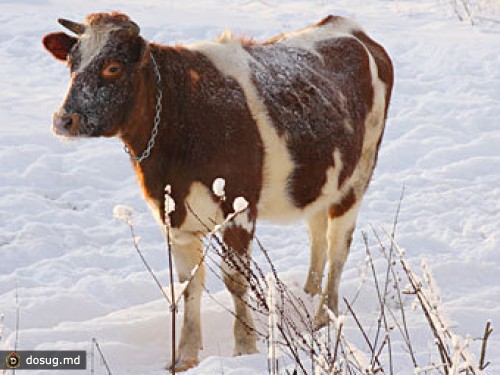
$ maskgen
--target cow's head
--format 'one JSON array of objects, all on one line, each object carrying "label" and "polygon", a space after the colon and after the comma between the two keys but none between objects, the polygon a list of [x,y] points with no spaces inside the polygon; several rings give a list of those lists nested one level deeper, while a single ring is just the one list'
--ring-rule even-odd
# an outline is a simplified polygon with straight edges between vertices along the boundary
[{"label": "cow's head", "polygon": [[89,136],[112,136],[117,134],[124,123],[134,101],[134,88],[137,84],[139,68],[148,45],[139,35],[139,27],[124,14],[116,13],[99,13],[89,15],[82,24],[62,19],[57,21],[77,35],[71,36],[59,31],[46,35],[43,39],[44,46],[56,59],[67,62],[71,72],[71,85],[65,101],[59,110],[54,114],[53,131],[56,135],[64,137]]}]

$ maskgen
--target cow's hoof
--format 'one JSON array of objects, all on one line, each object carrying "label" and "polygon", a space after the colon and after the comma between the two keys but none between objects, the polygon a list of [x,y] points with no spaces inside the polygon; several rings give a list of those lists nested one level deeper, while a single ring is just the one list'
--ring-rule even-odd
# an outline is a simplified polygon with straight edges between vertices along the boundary
[{"label": "cow's hoof", "polygon": [[311,296],[314,296],[320,294],[322,290],[321,289],[321,278],[317,276],[315,272],[309,272],[306,282],[303,289],[305,293]]},{"label": "cow's hoof", "polygon": [[314,330],[317,331],[326,326],[330,323],[330,320],[327,313],[324,309],[320,309],[317,313],[314,320]]},{"label": "cow's hoof", "polygon": [[254,354],[259,352],[257,348],[256,347],[255,343],[251,343],[247,345],[242,345],[240,344],[236,349],[235,347],[234,354],[232,355],[237,356]]},{"label": "cow's hoof", "polygon": [[199,361],[195,359],[180,359],[182,360],[177,360],[174,366],[174,367],[170,364],[167,365],[166,369],[171,373],[172,373],[174,368],[176,372],[182,372],[187,371],[187,370],[197,366],[199,363]]},{"label": "cow's hoof", "polygon": [[303,289],[305,293],[311,296],[313,296],[317,295],[321,293],[321,286],[319,283],[312,281],[310,281],[309,278],[305,284]]}]

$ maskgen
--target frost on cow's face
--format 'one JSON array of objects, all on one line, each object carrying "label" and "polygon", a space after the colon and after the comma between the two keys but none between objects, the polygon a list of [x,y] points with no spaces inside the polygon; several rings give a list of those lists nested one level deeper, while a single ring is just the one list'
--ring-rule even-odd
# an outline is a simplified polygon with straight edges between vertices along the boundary
[{"label": "frost on cow's face", "polygon": [[141,57],[146,46],[145,41],[138,35],[138,29],[130,28],[134,24],[122,15],[118,16],[99,13],[98,18],[88,20],[87,24],[82,26],[82,32],[77,39],[60,32],[47,35],[43,42],[46,47],[55,57],[68,63],[71,74],[71,84],[66,99],[60,109],[54,115],[53,130],[55,134],[64,137],[87,136],[112,136],[117,134],[133,106]]},{"label": "frost on cow's face", "polygon": [[76,114],[80,116],[79,123],[79,134],[92,136],[113,135],[118,131],[119,127],[125,120],[132,105],[137,64],[140,58],[141,46],[141,38],[137,37],[131,38],[118,31],[111,31],[108,40],[96,56],[90,56],[91,61],[86,61],[83,50],[84,45],[81,40],[71,51],[69,55],[69,61],[72,78],[72,84],[63,107],[64,113]]}]

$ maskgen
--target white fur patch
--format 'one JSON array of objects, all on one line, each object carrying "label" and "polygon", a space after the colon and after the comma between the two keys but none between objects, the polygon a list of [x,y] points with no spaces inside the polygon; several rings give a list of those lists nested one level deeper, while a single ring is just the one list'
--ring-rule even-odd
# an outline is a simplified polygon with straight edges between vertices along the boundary
[{"label": "white fur patch", "polygon": [[246,230],[246,231],[250,233],[253,231],[254,227],[254,223],[250,220],[249,215],[249,211],[243,211],[245,212],[241,212],[238,214],[236,216],[233,220],[234,225],[239,226]]},{"label": "white fur patch", "polygon": [[207,233],[207,226],[211,231],[216,224],[220,224],[223,220],[223,216],[218,203],[214,202],[213,198],[213,193],[204,185],[199,182],[192,182],[189,192],[185,200],[186,203],[187,215],[180,229],[184,231]]},{"label": "white fur patch", "polygon": [[321,26],[312,26],[304,29],[283,34],[283,37],[277,42],[289,46],[304,49],[314,54],[322,60],[322,56],[315,50],[315,43],[325,40],[344,37],[352,37],[352,33],[356,31],[362,31],[362,29],[357,23],[352,20],[344,18],[339,18],[333,22],[329,22]]},{"label": "white fur patch", "polygon": [[[172,228],[171,232],[182,231],[196,233],[206,233],[210,230],[217,224],[220,224],[223,220],[223,215],[217,203],[213,201],[212,196],[213,196],[209,189],[199,182],[194,182],[191,186],[188,194],[185,200],[187,215],[185,220],[179,229]],[[146,199],[158,223],[164,228],[164,224],[160,216],[159,201],[152,199]]]},{"label": "white fur patch", "polygon": [[113,31],[119,28],[113,25],[95,26],[86,25],[84,33],[80,37],[80,47],[81,59],[78,71],[80,72],[84,70],[92,61],[95,57],[99,55],[101,51],[106,44],[109,39],[109,34]]}]

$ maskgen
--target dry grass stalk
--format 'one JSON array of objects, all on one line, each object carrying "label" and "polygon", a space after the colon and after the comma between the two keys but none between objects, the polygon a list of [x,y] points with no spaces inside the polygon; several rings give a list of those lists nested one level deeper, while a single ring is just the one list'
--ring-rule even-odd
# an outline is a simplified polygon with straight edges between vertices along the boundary
[{"label": "dry grass stalk", "polygon": [[110,368],[107,362],[103,352],[96,338],[92,338],[92,342],[94,347],[96,348],[101,360],[105,367],[108,374],[108,375],[112,375],[111,369]]}]

